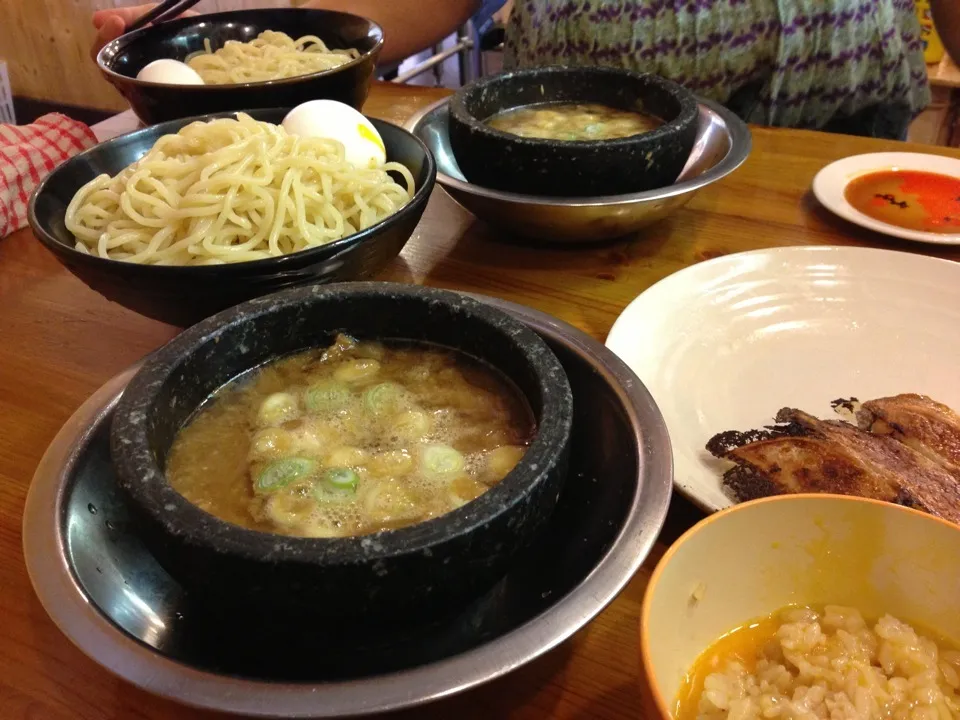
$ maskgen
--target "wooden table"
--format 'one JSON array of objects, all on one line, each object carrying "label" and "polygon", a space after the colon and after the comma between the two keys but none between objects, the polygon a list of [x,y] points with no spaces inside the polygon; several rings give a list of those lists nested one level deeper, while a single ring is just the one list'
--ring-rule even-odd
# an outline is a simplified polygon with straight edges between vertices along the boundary
[{"label": "wooden table", "polygon": [[[30,478],[45,448],[68,417],[99,385],[175,335],[176,330],[111,304],[75,279],[25,230],[0,241],[0,619],[0,719],[13,720],[172,718],[179,720],[220,717],[153,697],[113,677],[79,652],[53,625],[32,593],[23,562],[20,537],[21,513]],[[438,189],[409,245],[381,278],[488,293],[547,311],[603,340],[617,315],[629,301],[653,283],[686,266],[729,253],[774,246],[822,244],[867,245],[937,255],[960,261],[960,251],[905,243],[857,229],[829,215],[812,199],[809,189],[814,174],[828,162],[854,153],[909,149],[905,144],[809,132],[755,129],[753,155],[738,172],[696,196],[685,209],[634,239],[587,249],[535,249],[504,243]],[[640,716],[637,686],[637,620],[648,575],[668,543],[698,518],[698,512],[680,498],[675,498],[666,530],[651,557],[619,598],[587,628],[555,651],[498,682],[398,718],[507,718],[634,719]],[[375,88],[365,110],[373,115],[399,123],[446,91],[383,84]],[[960,156],[960,152],[923,146],[916,150]]]}]

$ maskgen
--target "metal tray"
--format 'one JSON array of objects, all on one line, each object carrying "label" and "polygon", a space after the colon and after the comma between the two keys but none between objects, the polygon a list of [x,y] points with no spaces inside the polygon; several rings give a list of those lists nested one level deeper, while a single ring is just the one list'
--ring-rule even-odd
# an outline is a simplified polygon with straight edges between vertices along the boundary
[{"label": "metal tray", "polygon": [[33,586],[46,611],[72,642],[103,667],[147,691],[198,707],[255,716],[284,717],[340,717],[413,706],[470,688],[501,676],[555,647],[595,617],[621,590],[647,556],[663,524],[672,488],[672,455],[665,424],[648,391],[618,358],[591,337],[545,314],[507,302],[480,297],[522,319],[546,339],[563,363],[574,389],[575,413],[572,468],[557,511],[543,537],[495,589],[453,618],[432,626],[416,643],[409,643],[410,627],[398,634],[406,637],[403,652],[375,652],[350,677],[330,677],[303,667],[295,674],[246,663],[249,655],[232,653],[193,610],[186,594],[143,547],[115,490],[107,443],[113,407],[136,368],[131,368],[102,386],[66,423],[40,462],[28,494],[23,521],[24,555]]},{"label": "metal tray", "polygon": [[699,130],[693,149],[684,170],[673,185],[639,193],[602,197],[545,197],[504,192],[478,186],[467,181],[460,170],[449,143],[447,99],[443,99],[414,115],[404,127],[423,141],[433,153],[438,166],[437,183],[460,204],[482,221],[516,235],[554,243],[580,243],[600,241],[628,235],[664,218],[687,203],[697,191],[727,176],[739,167],[749,155],[752,143],[749,128],[738,116],[720,105],[706,100],[699,100]]}]

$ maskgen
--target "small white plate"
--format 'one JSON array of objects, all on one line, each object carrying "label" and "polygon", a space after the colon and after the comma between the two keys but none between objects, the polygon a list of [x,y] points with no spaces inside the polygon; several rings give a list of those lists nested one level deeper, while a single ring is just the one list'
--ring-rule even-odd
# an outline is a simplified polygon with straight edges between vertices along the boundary
[{"label": "small white plate", "polygon": [[946,245],[960,245],[960,234],[943,234],[913,230],[896,226],[871,218],[853,207],[845,198],[845,189],[852,180],[869,173],[890,170],[908,170],[929,172],[960,178],[960,160],[948,157],[916,153],[889,152],[856,155],[829,164],[816,175],[813,182],[813,193],[821,204],[835,214],[855,224],[887,235],[909,240]]},{"label": "small white plate", "polygon": [[615,322],[606,344],[631,367],[651,392],[665,418],[673,445],[676,487],[706,511],[719,510],[732,504],[720,485],[727,464],[712,457],[704,446],[714,434],[728,430],[748,430],[771,424],[778,410],[788,405],[824,418],[835,417],[830,401],[853,396],[864,399],[911,392],[926,394],[960,411],[960,263],[886,250],[833,247],[789,247],[729,255],[689,267],[664,279],[636,298]]}]

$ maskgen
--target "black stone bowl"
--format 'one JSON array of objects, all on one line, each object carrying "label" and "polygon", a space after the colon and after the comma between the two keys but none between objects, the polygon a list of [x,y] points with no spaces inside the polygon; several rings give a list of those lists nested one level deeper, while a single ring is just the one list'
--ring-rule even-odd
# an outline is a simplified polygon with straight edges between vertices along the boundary
[{"label": "black stone bowl", "polygon": [[[512,72],[479,80],[457,92],[449,106],[449,139],[455,158],[467,181],[487,188],[530,195],[562,197],[622,195],[669,186],[677,179],[691,152],[698,131],[698,107],[695,97],[682,86],[654,75],[600,67],[549,67]],[[666,122],[652,132],[619,139],[590,141],[563,141],[526,138],[493,129],[485,122],[499,112],[536,104],[562,102],[597,103],[620,109],[647,112]]]},{"label": "black stone bowl", "polygon": [[[364,627],[444,616],[487,591],[506,574],[518,553],[532,542],[552,514],[565,479],[573,409],[570,384],[556,356],[535,332],[505,313],[460,294],[417,286],[385,283],[354,283],[300,288],[245,303],[198,324],[149,357],[121,396],[111,428],[111,454],[120,488],[145,543],[166,570],[208,608],[283,632],[285,628],[303,636],[303,618],[311,617],[310,629],[335,635],[338,627],[344,627],[348,639],[359,635],[347,619],[362,618]],[[164,475],[165,458],[178,431],[215,390],[247,371],[280,356],[329,343],[341,329],[360,337],[428,342],[460,350],[502,371],[528,399],[538,424],[536,435],[521,463],[498,485],[458,510],[416,525],[366,536],[331,539],[298,538],[249,530],[223,521],[193,505],[170,486]]]},{"label": "black stone bowl", "polygon": [[[333,282],[371,277],[397,256],[413,232],[424,211],[435,181],[436,167],[433,156],[419,139],[397,126],[371,118],[384,141],[388,159],[402,163],[412,172],[417,188],[413,199],[395,214],[362,231],[323,246],[277,258],[216,266],[167,266],[141,265],[101,258],[74,250],[75,240],[63,223],[67,207],[78,188],[101,173],[115,174],[144,155],[161,135],[176,132],[191,121],[233,116],[233,113],[177,120],[140,130],[97,145],[60,165],[40,183],[31,200],[28,218],[35,236],[75,275],[106,298],[154,319],[184,327],[240,302],[296,285]],[[280,109],[249,111],[255,119],[279,123],[287,111]]]},{"label": "black stone bowl", "polygon": [[[174,119],[220,112],[264,108],[291,107],[312,99],[330,99],[344,102],[359,110],[366,99],[383,43],[383,30],[373,22],[351,14],[321,10],[277,8],[217,13],[182,18],[143,28],[126,34],[104,46],[97,55],[97,64],[104,76],[128,101],[139,118],[147,125]],[[250,41],[266,30],[283,32],[294,38],[315,34],[331,49],[355,48],[361,53],[360,57],[337,68],[317,73],[273,81],[225,85],[181,85],[145,82],[135,79],[138,72],[152,61],[167,58],[183,61],[190,54],[204,49],[204,40],[209,39],[215,51],[229,40]]]}]

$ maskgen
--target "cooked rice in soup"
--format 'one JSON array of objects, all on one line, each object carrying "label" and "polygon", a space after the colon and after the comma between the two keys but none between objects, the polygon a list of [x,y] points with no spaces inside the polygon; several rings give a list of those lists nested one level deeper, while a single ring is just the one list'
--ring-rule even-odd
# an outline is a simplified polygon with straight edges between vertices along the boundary
[{"label": "cooked rice in soup", "polygon": [[823,717],[832,720],[949,720],[960,717],[960,653],[945,647],[888,614],[871,624],[855,609],[828,605],[822,613],[809,608],[789,608],[727,635],[702,654],[688,676],[677,701],[677,717],[710,720],[738,720],[776,718],[786,720],[812,720]]}]

